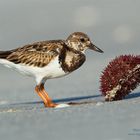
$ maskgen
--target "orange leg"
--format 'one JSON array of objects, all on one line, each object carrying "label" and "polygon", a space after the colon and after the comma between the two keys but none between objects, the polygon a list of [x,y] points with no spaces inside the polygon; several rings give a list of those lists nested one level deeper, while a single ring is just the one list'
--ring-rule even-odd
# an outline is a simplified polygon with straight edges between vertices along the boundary
[{"label": "orange leg", "polygon": [[45,107],[55,107],[58,105],[54,103],[53,103],[51,98],[50,98],[48,94],[45,90],[44,88],[44,84],[39,84],[41,85],[37,85],[35,88],[35,90],[39,96],[40,96],[44,103]]}]

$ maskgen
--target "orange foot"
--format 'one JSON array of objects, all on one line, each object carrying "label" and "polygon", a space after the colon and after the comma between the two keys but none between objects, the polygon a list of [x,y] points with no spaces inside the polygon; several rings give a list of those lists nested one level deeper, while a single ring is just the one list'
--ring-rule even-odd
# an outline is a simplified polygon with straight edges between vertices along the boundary
[{"label": "orange foot", "polygon": [[44,103],[45,107],[53,108],[57,106],[57,104],[53,103],[47,92],[46,92],[44,88],[44,84],[39,84],[41,85],[37,85],[35,88],[35,90],[39,96],[40,96]]},{"label": "orange foot", "polygon": [[47,103],[44,103],[44,106],[50,108],[55,108],[58,104],[51,102]]}]

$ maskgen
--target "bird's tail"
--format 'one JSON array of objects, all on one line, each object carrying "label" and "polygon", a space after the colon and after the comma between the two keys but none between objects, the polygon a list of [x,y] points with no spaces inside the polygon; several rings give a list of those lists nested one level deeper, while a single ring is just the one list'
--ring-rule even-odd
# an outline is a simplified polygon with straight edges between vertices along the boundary
[{"label": "bird's tail", "polygon": [[13,52],[10,51],[0,51],[0,59],[5,59]]}]

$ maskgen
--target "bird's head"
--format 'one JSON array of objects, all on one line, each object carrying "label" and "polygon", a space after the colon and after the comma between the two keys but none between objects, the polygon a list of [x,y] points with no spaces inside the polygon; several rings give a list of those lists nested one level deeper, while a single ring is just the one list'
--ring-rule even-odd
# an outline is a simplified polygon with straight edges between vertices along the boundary
[{"label": "bird's head", "polygon": [[103,51],[93,44],[89,38],[88,35],[84,34],[86,33],[79,32],[75,32],[73,33],[67,38],[66,42],[69,47],[74,49],[78,51],[84,52],[85,50],[90,49],[98,52],[103,53]]}]

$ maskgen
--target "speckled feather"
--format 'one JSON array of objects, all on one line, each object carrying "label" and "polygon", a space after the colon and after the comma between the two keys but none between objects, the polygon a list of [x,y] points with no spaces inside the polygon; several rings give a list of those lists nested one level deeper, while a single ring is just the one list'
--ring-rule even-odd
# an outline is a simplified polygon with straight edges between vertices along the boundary
[{"label": "speckled feather", "polygon": [[38,42],[31,44],[25,46],[17,49],[15,50],[10,51],[11,53],[6,58],[7,60],[12,62],[16,64],[20,64],[18,63],[29,65],[27,66],[43,67],[45,66],[60,53],[64,45],[64,42],[59,40],[57,42],[55,41],[46,41]]}]

